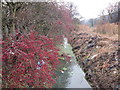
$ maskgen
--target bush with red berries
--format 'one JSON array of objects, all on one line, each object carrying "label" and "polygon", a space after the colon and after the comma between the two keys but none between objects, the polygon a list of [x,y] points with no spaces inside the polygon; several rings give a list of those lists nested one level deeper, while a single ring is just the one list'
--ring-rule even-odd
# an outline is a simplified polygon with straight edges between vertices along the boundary
[{"label": "bush with red berries", "polygon": [[45,88],[47,87],[50,88],[55,82],[56,81],[52,78],[56,76],[55,75],[54,71],[56,70],[56,65],[60,64],[59,63],[58,56],[58,49],[55,48],[53,41],[51,38],[46,38],[48,37],[38,35],[37,32],[33,31],[28,34],[25,35],[18,33],[14,36],[16,37],[7,38],[5,39],[2,45],[2,55],[3,53],[2,60],[2,66],[3,64],[2,70],[3,75],[2,80],[3,82],[2,87],[5,88],[26,88],[43,88],[41,87]]}]

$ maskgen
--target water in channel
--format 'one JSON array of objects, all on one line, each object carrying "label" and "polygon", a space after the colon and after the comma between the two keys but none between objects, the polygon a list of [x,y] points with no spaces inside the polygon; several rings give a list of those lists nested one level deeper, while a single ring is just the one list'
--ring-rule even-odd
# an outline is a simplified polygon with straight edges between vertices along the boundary
[{"label": "water in channel", "polygon": [[72,51],[72,48],[70,44],[68,44],[67,39],[68,38],[64,38],[64,43],[63,47],[61,47],[62,52],[67,53],[70,57],[71,55],[71,61],[70,59],[71,63],[67,63],[64,69],[66,68],[66,70],[64,70],[60,72],[59,71],[59,75],[57,81],[57,82],[54,86],[53,88],[91,88],[91,90],[92,90],[91,86],[89,84],[86,80],[85,78],[85,74],[78,64],[76,60],[75,56]]}]

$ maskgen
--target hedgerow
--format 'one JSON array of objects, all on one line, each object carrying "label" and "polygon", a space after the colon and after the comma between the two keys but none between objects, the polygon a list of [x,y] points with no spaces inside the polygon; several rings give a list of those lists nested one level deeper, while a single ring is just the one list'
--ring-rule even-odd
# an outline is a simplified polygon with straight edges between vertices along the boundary
[{"label": "hedgerow", "polygon": [[40,36],[34,31],[33,33],[33,31],[28,34],[24,35],[23,35],[19,33],[16,34],[14,38],[12,35],[12,38],[6,38],[3,43],[3,47],[2,52],[3,53],[2,62],[3,68],[2,66],[3,73],[2,81],[3,79],[3,87],[15,88],[30,87],[51,87],[55,82],[54,78],[53,80],[53,75],[55,78],[55,74],[54,72],[56,69],[56,65],[60,64],[59,63],[58,56],[58,49],[56,49],[53,43],[53,40],[44,36]]}]

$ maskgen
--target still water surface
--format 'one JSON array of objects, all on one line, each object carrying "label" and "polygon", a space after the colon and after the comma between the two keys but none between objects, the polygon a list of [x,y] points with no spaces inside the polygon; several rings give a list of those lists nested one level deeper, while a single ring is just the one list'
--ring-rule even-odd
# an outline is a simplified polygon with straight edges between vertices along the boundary
[{"label": "still water surface", "polygon": [[85,74],[78,64],[76,60],[75,56],[72,51],[72,48],[70,44],[68,44],[67,38],[64,38],[64,44],[62,48],[61,48],[63,52],[69,54],[67,55],[71,56],[71,61],[70,59],[71,63],[69,64],[68,64],[66,68],[68,69],[66,70],[61,72],[61,73],[58,77],[57,84],[53,87],[56,88],[89,88],[93,89],[91,87],[85,78]]}]

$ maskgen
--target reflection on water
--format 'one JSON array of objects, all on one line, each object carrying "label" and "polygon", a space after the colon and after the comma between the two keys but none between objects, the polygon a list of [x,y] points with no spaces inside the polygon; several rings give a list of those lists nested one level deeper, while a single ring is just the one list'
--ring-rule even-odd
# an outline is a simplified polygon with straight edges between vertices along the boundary
[{"label": "reflection on water", "polygon": [[64,48],[67,48],[68,42],[67,38],[64,38]]},{"label": "reflection on water", "polygon": [[71,67],[71,72],[69,72],[70,76],[68,79],[68,82],[66,83],[68,83],[66,87],[67,88],[91,88],[89,84],[88,83],[85,78],[85,74],[78,64],[77,63],[76,58],[75,60],[75,55],[72,60],[73,65],[72,63],[71,65],[70,69]]},{"label": "reflection on water", "polygon": [[72,51],[72,47],[70,45],[69,43],[68,45],[67,38],[64,38],[64,44],[63,46],[65,47],[61,48],[62,50],[63,51],[68,54],[68,55],[72,57],[71,59],[71,63],[67,63],[66,64],[64,60],[63,63],[65,63],[65,66],[67,69],[68,70],[62,70],[64,71],[57,70],[56,73],[58,77],[57,82],[53,87],[54,88],[91,88],[89,84],[88,83],[85,78],[85,74],[78,64],[76,60],[75,56]]}]

